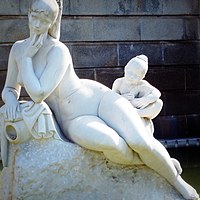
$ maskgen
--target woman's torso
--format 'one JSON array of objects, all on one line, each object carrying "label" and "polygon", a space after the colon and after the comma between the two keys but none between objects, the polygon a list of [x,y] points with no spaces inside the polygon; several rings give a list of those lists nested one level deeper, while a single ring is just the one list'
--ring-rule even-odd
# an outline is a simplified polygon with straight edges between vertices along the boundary
[{"label": "woman's torso", "polygon": [[[54,113],[59,124],[62,128],[62,124],[75,118],[79,116],[86,115],[93,115],[98,116],[98,107],[102,97],[106,91],[111,91],[107,87],[97,82],[90,80],[83,79],[79,79],[76,74],[73,67],[72,61],[66,61],[66,71],[61,81],[53,92],[49,96],[46,100],[45,100],[50,107]],[[36,77],[39,79],[44,71],[47,63],[47,55],[50,50],[54,47],[56,41],[50,41],[45,47],[40,49],[40,50],[37,54],[33,59],[33,66]],[[18,81],[21,86],[23,86],[21,77],[22,75],[20,69],[21,61],[24,49],[27,48],[28,43],[25,39],[20,45],[16,61],[19,70],[18,77]],[[70,54],[68,50],[66,50],[66,58]]]}]

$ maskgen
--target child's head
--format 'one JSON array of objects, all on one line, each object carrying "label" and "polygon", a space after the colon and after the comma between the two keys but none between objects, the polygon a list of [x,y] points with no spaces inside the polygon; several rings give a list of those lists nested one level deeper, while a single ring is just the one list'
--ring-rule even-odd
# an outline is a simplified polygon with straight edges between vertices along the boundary
[{"label": "child's head", "polygon": [[125,72],[125,76],[126,80],[130,83],[136,84],[144,78],[147,72],[148,68],[148,60],[147,56],[143,55],[140,55],[133,58],[129,61],[125,67],[124,72]]}]

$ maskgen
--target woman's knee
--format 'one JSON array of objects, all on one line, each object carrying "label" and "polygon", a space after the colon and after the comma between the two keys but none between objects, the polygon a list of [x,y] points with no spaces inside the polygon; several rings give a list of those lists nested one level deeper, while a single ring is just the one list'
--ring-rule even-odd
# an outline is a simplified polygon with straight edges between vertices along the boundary
[{"label": "woman's knee", "polygon": [[124,152],[122,151],[127,150],[128,146],[124,140],[117,134],[112,134],[114,135],[110,135],[104,138],[106,140],[102,140],[102,142],[100,143],[105,151],[121,152]]},{"label": "woman's knee", "polygon": [[150,139],[149,135],[147,135],[148,139],[149,140],[145,139],[146,140],[142,139],[143,138],[137,140],[137,139],[129,141],[127,141],[128,144],[131,148],[132,149],[136,152],[140,154],[140,153],[144,152],[148,152],[153,150],[153,146],[151,141],[151,137]]}]

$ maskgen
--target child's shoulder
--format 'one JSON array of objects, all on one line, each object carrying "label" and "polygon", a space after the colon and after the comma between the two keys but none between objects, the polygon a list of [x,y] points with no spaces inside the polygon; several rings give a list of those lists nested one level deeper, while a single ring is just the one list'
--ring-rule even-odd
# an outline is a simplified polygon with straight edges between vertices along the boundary
[{"label": "child's shoulder", "polygon": [[120,84],[124,82],[124,77],[120,77],[122,78],[118,78],[113,82],[116,84]]},{"label": "child's shoulder", "polygon": [[144,80],[141,80],[139,85],[144,86],[151,86],[151,85],[148,81]]},{"label": "child's shoulder", "polygon": [[148,81],[144,80],[142,80],[138,86],[138,89],[141,90],[151,90],[151,92],[154,88]]}]

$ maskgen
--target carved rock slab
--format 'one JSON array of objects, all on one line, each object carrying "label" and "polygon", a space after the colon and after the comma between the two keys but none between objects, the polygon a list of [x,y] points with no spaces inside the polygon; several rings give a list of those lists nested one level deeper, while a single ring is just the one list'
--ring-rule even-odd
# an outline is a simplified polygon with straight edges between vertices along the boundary
[{"label": "carved rock slab", "polygon": [[72,143],[54,139],[50,139],[46,140],[32,140],[26,143],[17,145],[10,145],[9,150],[9,163],[8,167],[4,168],[2,174],[2,188],[3,200],[13,199],[14,200],[20,199],[27,200],[85,200],[153,200],[157,199],[162,200],[181,200],[183,199],[165,180],[152,170],[144,166],[126,166],[114,164],[106,159],[103,154],[84,149]]}]

